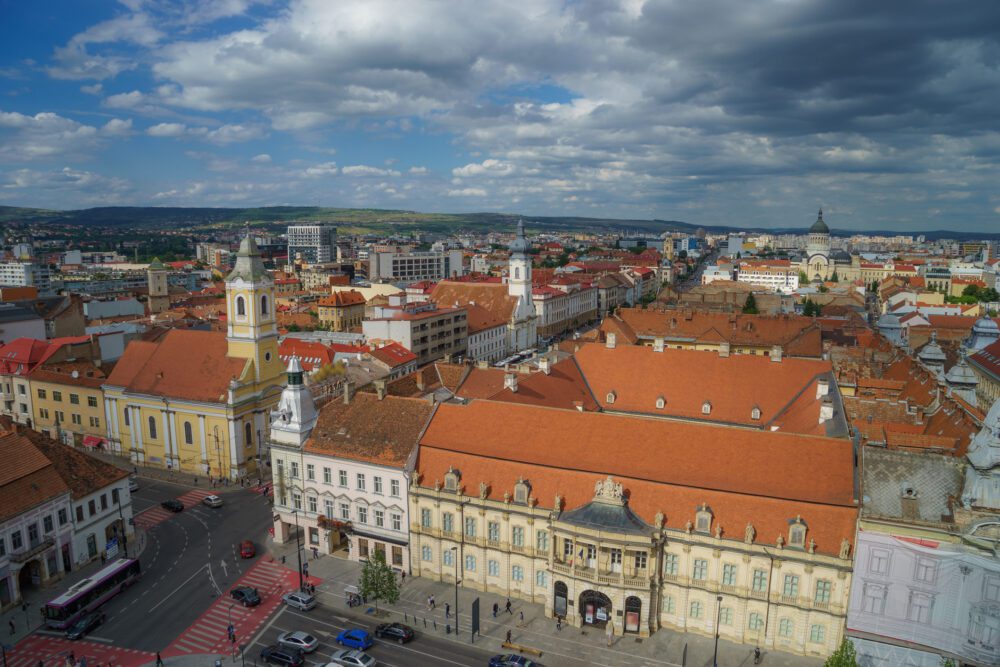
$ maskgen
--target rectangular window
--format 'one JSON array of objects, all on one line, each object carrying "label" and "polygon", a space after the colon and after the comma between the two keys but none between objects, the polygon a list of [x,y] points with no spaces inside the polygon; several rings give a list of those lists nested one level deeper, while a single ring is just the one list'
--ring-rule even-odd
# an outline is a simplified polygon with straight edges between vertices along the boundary
[{"label": "rectangular window", "polygon": [[662,604],[662,612],[671,614],[675,613],[676,605],[674,598],[671,596],[664,596]]},{"label": "rectangular window", "polygon": [[96,512],[96,500],[92,499],[88,501],[88,516],[93,516]]},{"label": "rectangular window", "polygon": [[923,593],[911,592],[907,614],[907,619],[916,623],[927,624],[930,620],[933,603],[933,596]]},{"label": "rectangular window", "polygon": [[75,510],[76,516],[77,521],[80,522],[84,521],[84,511],[82,505],[78,505]]},{"label": "rectangular window", "polygon": [[306,464],[306,479],[311,481],[315,481],[315,468],[314,464]]},{"label": "rectangular window", "polygon": [[374,493],[379,494],[383,494],[383,486],[382,477],[376,475],[373,479],[374,489]]},{"label": "rectangular window", "polygon": [[927,583],[934,583],[936,578],[937,566],[937,561],[930,558],[918,557],[916,562],[914,576],[915,580]]},{"label": "rectangular window", "polygon": [[101,509],[103,510],[107,510],[108,508],[108,501],[107,494],[102,494],[100,497],[100,501]]},{"label": "rectangular window", "polygon": [[6,556],[7,552],[6,543],[6,539],[2,536],[0,536],[0,557]]},{"label": "rectangular window", "polygon": [[397,531],[401,531],[401,515],[394,512],[391,516],[391,524],[392,530]]},{"label": "rectangular window", "polygon": [[679,567],[679,560],[677,555],[672,553],[666,553],[664,559],[664,575],[677,575]]},{"label": "rectangular window", "polygon": [[39,411],[40,413],[40,417],[43,419],[47,420],[49,417],[49,413],[48,409],[42,408],[41,407]]},{"label": "rectangular window", "polygon": [[476,561],[475,556],[470,555],[466,555],[465,560],[465,570],[467,571],[474,572],[476,569]]},{"label": "rectangular window", "polygon": [[783,591],[783,595],[790,597],[797,597],[799,588],[799,577],[796,575],[786,575],[784,578]]},{"label": "rectangular window", "polygon": [[125,426],[129,426],[130,422],[129,412],[130,412],[128,408],[126,408],[123,414],[124,414],[124,422]]},{"label": "rectangular window", "polygon": [[400,484],[399,480],[394,479],[390,481],[390,495],[393,497],[400,497]]},{"label": "rectangular window", "polygon": [[426,528],[430,528],[432,524],[431,514],[431,510],[427,508],[421,508],[421,527]]},{"label": "rectangular window", "polygon": [[869,562],[869,572],[872,574],[885,575],[888,573],[888,569],[890,554],[888,550],[872,549],[870,553]]},{"label": "rectangular window", "polygon": [[71,414],[71,420],[73,424],[77,425],[81,425],[82,423],[82,419],[80,415],[75,413]]},{"label": "rectangular window", "polygon": [[374,509],[374,518],[376,527],[384,527],[384,511],[379,509]]},{"label": "rectangular window", "polygon": [[88,396],[87,399],[88,407],[95,408],[96,408],[98,404],[97,399],[95,396]]},{"label": "rectangular window", "polygon": [[293,492],[292,496],[294,509],[302,510],[302,495],[296,492]]},{"label": "rectangular window", "polygon": [[334,501],[327,499],[324,502],[324,516],[329,519],[333,519],[334,515]]},{"label": "rectangular window", "polygon": [[737,566],[733,564],[723,564],[723,585],[734,586],[736,585],[737,570]]},{"label": "rectangular window", "polygon": [[332,484],[332,470],[328,467],[323,467],[323,482],[326,484]]},{"label": "rectangular window", "polygon": [[299,464],[295,461],[290,461],[290,474],[291,478],[296,479],[299,477]]},{"label": "rectangular window", "polygon": [[340,503],[340,511],[341,519],[345,521],[350,521],[350,503]]},{"label": "rectangular window", "polygon": [[495,560],[488,560],[488,572],[489,576],[498,577],[499,575],[499,562]]},{"label": "rectangular window", "polygon": [[58,512],[58,521],[60,526],[65,525],[68,521],[68,517],[66,508],[61,508]]},{"label": "rectangular window", "polygon": [[983,596],[985,600],[996,602],[1000,602],[1000,577],[990,576],[986,576],[984,581]]},{"label": "rectangular window", "polygon": [[643,551],[636,551],[633,555],[634,562],[636,570],[645,570],[647,566],[647,552]]},{"label": "rectangular window", "polygon": [[20,550],[23,546],[23,541],[22,534],[20,530],[16,530],[11,533],[11,538],[12,550],[16,551]]},{"label": "rectangular window", "polygon": [[757,569],[753,570],[752,587],[753,592],[766,592],[767,588],[768,573],[764,570]]},{"label": "rectangular window", "polygon": [[787,638],[792,636],[793,630],[793,624],[792,620],[787,618],[782,618],[779,623],[779,635]]},{"label": "rectangular window", "polygon": [[702,603],[699,601],[692,601],[690,605],[690,617],[694,619],[700,619],[702,615]]},{"label": "rectangular window", "polygon": [[536,533],[536,549],[540,551],[548,551],[548,532],[545,530],[537,530]]},{"label": "rectangular window", "polygon": [[705,580],[707,577],[707,570],[708,564],[706,560],[702,559],[695,559],[693,566],[693,579],[698,580]]},{"label": "rectangular window", "polygon": [[358,522],[362,524],[367,523],[368,509],[364,506],[359,506],[357,509]]},{"label": "rectangular window", "polygon": [[540,570],[536,572],[536,587],[541,588],[547,588],[547,574],[544,570]]},{"label": "rectangular window", "polygon": [[431,547],[424,545],[421,549],[421,557],[423,561],[428,562],[432,560],[432,552]]},{"label": "rectangular window", "polygon": [[403,552],[402,547],[398,546],[392,546],[392,565],[401,567],[403,564]]},{"label": "rectangular window", "polygon": [[72,393],[69,395],[70,403],[74,405],[79,405],[79,395],[77,394],[72,394]]},{"label": "rectangular window", "polygon": [[810,629],[810,642],[815,643],[825,643],[825,627],[821,625],[812,625]]},{"label": "rectangular window", "polygon": [[37,391],[38,398],[41,399],[46,399],[46,390],[44,389],[39,388]]},{"label": "rectangular window", "polygon": [[465,526],[464,527],[466,537],[474,538],[476,535],[476,519],[473,517],[466,517],[464,521]]},{"label": "rectangular window", "polygon": [[522,547],[524,546],[524,531],[523,527],[515,526],[511,530],[511,540],[513,546]]},{"label": "rectangular window", "polygon": [[26,395],[26,390],[24,385],[18,385],[18,393],[21,395]]},{"label": "rectangular window", "polygon": [[733,609],[729,607],[724,607],[719,610],[719,621],[720,625],[727,626],[731,626],[733,622]]},{"label": "rectangular window", "polygon": [[868,613],[879,615],[884,614],[885,596],[885,588],[877,584],[865,584],[863,590],[863,610]]},{"label": "rectangular window", "polygon": [[363,492],[366,488],[365,479],[365,475],[362,473],[356,473],[356,489]]},{"label": "rectangular window", "polygon": [[90,416],[92,417],[89,417],[89,423],[91,427],[96,428],[100,428],[100,419],[97,417]]},{"label": "rectangular window", "polygon": [[512,567],[512,580],[518,582],[523,582],[523,568],[517,564]]},{"label": "rectangular window", "polygon": [[749,616],[748,626],[750,630],[760,630],[763,626],[763,618],[760,614],[756,612],[752,612]]},{"label": "rectangular window", "polygon": [[317,506],[317,498],[313,496],[308,496],[307,499],[308,507],[308,511],[312,513],[316,513],[318,511]]},{"label": "rectangular window", "polygon": [[445,532],[453,532],[453,514],[449,513],[444,513],[442,516],[442,530]]},{"label": "rectangular window", "polygon": [[369,555],[369,548],[367,539],[358,539],[359,554],[359,558],[363,559],[367,559]]},{"label": "rectangular window", "polygon": [[450,549],[447,549],[442,552],[442,561],[444,566],[450,567],[454,567],[454,562],[455,552]]},{"label": "rectangular window", "polygon": [[832,582],[828,580],[820,580],[816,582],[815,602],[820,603],[829,603],[830,601],[832,586]]},{"label": "rectangular window", "polygon": [[62,400],[62,392],[58,391],[53,391],[53,400],[57,402],[61,402]]},{"label": "rectangular window", "polygon": [[348,473],[344,470],[339,470],[338,472],[339,482],[339,486],[347,488],[348,484]]},{"label": "rectangular window", "polygon": [[51,533],[54,529],[54,523],[51,515],[46,515],[43,519],[43,530],[45,534]]},{"label": "rectangular window", "polygon": [[488,523],[488,540],[494,542],[499,542],[500,538],[500,523],[492,521]]}]

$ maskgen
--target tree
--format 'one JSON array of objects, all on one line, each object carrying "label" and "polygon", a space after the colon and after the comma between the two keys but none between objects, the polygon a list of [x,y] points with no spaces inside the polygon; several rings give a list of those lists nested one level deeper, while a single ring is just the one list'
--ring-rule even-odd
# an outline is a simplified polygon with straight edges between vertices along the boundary
[{"label": "tree", "polygon": [[838,648],[824,663],[824,667],[859,667],[856,657],[856,651],[852,642],[845,637],[842,641]]},{"label": "tree", "polygon": [[401,595],[394,571],[386,564],[384,551],[374,550],[368,561],[364,563],[362,570],[358,587],[362,598],[371,599],[375,602],[376,613],[378,613],[378,603],[380,599],[392,604],[396,603]]},{"label": "tree", "polygon": [[808,284],[810,281],[805,271],[800,270],[798,275],[799,279],[799,283],[802,285]]},{"label": "tree", "polygon": [[758,314],[759,312],[754,295],[751,292],[747,297],[743,306],[742,311],[745,314]]},{"label": "tree", "polygon": [[839,276],[836,270],[835,269],[832,275],[831,274],[830,281],[838,284],[839,280]]}]

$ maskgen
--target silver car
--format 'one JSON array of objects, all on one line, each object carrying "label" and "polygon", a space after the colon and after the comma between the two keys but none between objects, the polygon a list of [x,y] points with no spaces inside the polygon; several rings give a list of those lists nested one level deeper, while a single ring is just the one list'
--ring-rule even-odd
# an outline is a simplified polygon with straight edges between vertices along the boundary
[{"label": "silver car", "polygon": [[221,507],[223,503],[222,499],[216,495],[210,495],[205,497],[202,501],[204,505],[215,508]]},{"label": "silver car", "polygon": [[317,606],[317,602],[315,596],[301,592],[291,592],[284,595],[282,599],[287,606],[303,611],[309,611]]},{"label": "silver car", "polygon": [[330,658],[331,662],[326,665],[326,667],[338,666],[345,667],[375,667],[378,663],[373,657],[362,651],[351,649],[341,649],[332,653]]},{"label": "silver car", "polygon": [[319,639],[303,631],[291,631],[280,634],[277,638],[277,643],[282,646],[288,648],[298,649],[305,653],[310,653],[316,650],[319,644]]}]

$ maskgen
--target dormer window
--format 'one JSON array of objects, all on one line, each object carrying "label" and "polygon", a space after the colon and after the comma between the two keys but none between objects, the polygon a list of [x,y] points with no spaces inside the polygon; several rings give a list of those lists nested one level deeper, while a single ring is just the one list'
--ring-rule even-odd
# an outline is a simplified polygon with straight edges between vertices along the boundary
[{"label": "dormer window", "polygon": [[761,416],[761,412],[760,407],[754,406],[751,411],[751,419],[755,421],[760,420]]},{"label": "dormer window", "polygon": [[515,484],[514,495],[514,502],[518,504],[527,504],[530,493],[530,486],[528,482],[522,478]]},{"label": "dormer window", "polygon": [[612,404],[615,402],[616,398],[616,392],[614,391],[609,391],[606,397],[606,401],[608,404]]},{"label": "dormer window", "polygon": [[452,467],[450,467],[444,478],[444,486],[445,490],[454,492],[458,490],[460,479],[460,472]]},{"label": "dormer window", "polygon": [[665,405],[666,402],[664,397],[663,396],[659,396],[656,400],[656,408],[661,410],[664,409]]},{"label": "dormer window", "polygon": [[711,531],[711,527],[713,516],[711,509],[704,503],[696,510],[696,515],[695,530],[699,532],[708,533]]},{"label": "dormer window", "polygon": [[710,402],[709,401],[705,401],[702,406],[702,414],[706,415],[710,415],[712,407]]},{"label": "dormer window", "polygon": [[805,539],[807,530],[807,526],[800,516],[795,516],[797,517],[789,522],[789,547],[805,548]]}]

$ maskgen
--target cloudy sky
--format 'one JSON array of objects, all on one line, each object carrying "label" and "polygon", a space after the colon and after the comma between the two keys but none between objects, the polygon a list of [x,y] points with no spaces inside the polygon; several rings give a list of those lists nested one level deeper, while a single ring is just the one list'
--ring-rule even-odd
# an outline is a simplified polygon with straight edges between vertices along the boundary
[{"label": "cloudy sky", "polygon": [[675,219],[701,224],[808,226],[821,204],[833,228],[1000,230],[1000,2],[896,0],[525,0],[436,2],[373,0],[196,0],[46,1],[0,0],[0,204],[68,208],[102,205],[238,206],[282,204]]}]

